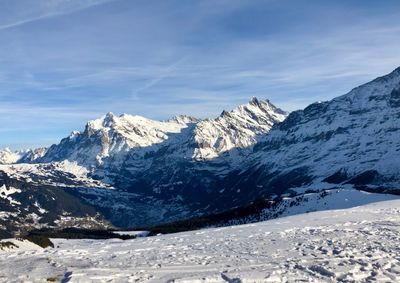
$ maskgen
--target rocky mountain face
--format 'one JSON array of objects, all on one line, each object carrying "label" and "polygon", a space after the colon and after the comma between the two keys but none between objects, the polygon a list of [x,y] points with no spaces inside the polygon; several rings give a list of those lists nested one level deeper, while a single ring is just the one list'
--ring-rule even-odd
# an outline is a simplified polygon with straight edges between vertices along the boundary
[{"label": "rocky mountain face", "polygon": [[253,97],[249,103],[239,107],[229,112],[223,111],[218,119],[209,119],[202,121],[197,124],[193,134],[193,138],[195,145],[195,149],[192,157],[197,160],[208,160],[220,157],[222,153],[236,149],[241,149],[248,148],[257,143],[259,136],[268,132],[275,123],[281,122],[287,117],[287,113],[276,107],[267,100],[260,102],[257,98]]},{"label": "rocky mountain face", "polygon": [[[400,68],[387,75],[354,89],[347,94],[326,102],[312,104],[304,109],[290,114],[284,122],[278,124],[266,135],[264,140],[256,145],[252,155],[245,166],[245,170],[232,174],[232,178],[238,181],[233,185],[239,188],[257,187],[267,194],[280,194],[288,191],[301,192],[347,186],[352,186],[370,191],[389,192],[400,192]],[[245,176],[252,176],[251,180]]]},{"label": "rocky mountain face", "polygon": [[[288,114],[272,105],[268,100],[262,101],[254,98],[248,103],[229,112],[225,111],[217,118],[201,120],[187,116],[179,116],[166,121],[156,121],[137,116],[125,115],[117,116],[110,113],[99,119],[89,122],[83,132],[75,132],[60,142],[27,161],[5,155],[6,163],[25,163],[0,166],[3,176],[15,182],[13,189],[23,191],[31,186],[51,188],[70,195],[73,206],[86,207],[78,214],[75,210],[63,209],[70,217],[94,217],[93,213],[117,226],[145,226],[208,214],[218,213],[262,199],[278,201],[289,197],[304,202],[304,195],[312,193],[319,199],[329,191],[362,189],[373,192],[400,193],[400,68],[392,73],[356,88],[347,94],[326,102],[312,104],[304,109]],[[20,210],[29,204],[16,200],[13,206]],[[10,203],[8,192],[0,201]]]}]

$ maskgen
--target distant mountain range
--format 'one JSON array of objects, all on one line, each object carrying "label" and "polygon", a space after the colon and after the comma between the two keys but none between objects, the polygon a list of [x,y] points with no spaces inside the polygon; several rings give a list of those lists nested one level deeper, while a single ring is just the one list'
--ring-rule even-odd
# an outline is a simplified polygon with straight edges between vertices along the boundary
[{"label": "distant mountain range", "polygon": [[[229,112],[224,110],[216,119],[198,119],[188,116],[178,116],[166,121],[156,121],[126,114],[119,116],[109,113],[99,119],[88,122],[83,132],[74,132],[58,144],[47,148],[16,152],[6,149],[0,153],[0,192],[0,235],[16,231],[49,226],[58,227],[82,225],[86,227],[104,227],[113,225],[122,227],[155,225],[210,214],[217,214],[261,200],[274,200],[286,198],[296,198],[295,206],[305,206],[303,195],[313,193],[324,194],[333,190],[363,190],[379,193],[400,193],[400,68],[387,75],[374,80],[330,101],[311,104],[303,110],[288,113],[274,106],[270,101],[253,98],[247,103]],[[314,201],[308,205],[322,207]],[[284,209],[291,210],[290,204]]]}]

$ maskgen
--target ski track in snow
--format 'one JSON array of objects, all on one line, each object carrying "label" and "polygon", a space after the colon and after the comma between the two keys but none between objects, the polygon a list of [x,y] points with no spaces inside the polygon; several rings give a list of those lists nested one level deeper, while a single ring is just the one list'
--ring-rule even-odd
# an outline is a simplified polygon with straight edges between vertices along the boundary
[{"label": "ski track in snow", "polygon": [[49,278],[55,278],[60,282],[235,282],[400,282],[400,199],[375,203],[349,209],[315,212],[252,224],[209,229],[124,241],[115,239],[107,240],[53,240],[58,248],[41,250],[24,250],[0,252],[0,282],[44,282]]}]

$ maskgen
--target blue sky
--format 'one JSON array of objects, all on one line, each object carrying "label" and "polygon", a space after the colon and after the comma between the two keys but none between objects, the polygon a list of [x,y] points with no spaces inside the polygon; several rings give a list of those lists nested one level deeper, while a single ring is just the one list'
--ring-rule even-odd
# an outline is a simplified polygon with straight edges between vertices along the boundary
[{"label": "blue sky", "polygon": [[180,0],[0,0],[0,147],[25,148],[55,143],[74,130],[82,130],[86,121],[110,112],[135,114],[156,119],[165,119],[176,114],[188,114],[200,117],[215,117],[224,109],[231,109],[246,102],[253,96],[268,98],[278,106],[286,110],[300,109],[315,101],[326,100],[345,93],[354,87],[393,70],[400,65],[400,1],[389,1],[259,0],[206,0],[202,1]]}]

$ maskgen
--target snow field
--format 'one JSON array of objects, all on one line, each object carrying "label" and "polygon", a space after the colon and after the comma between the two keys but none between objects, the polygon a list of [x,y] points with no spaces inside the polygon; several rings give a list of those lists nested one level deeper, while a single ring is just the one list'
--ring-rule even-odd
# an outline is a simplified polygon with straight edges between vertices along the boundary
[{"label": "snow field", "polygon": [[17,251],[1,252],[0,261],[0,282],[44,282],[48,278],[55,278],[62,282],[265,282],[400,282],[400,199],[375,203],[348,209],[315,212],[252,224],[209,229],[124,241],[115,239],[105,240],[75,240],[53,239],[57,248],[40,250],[21,249]]}]

